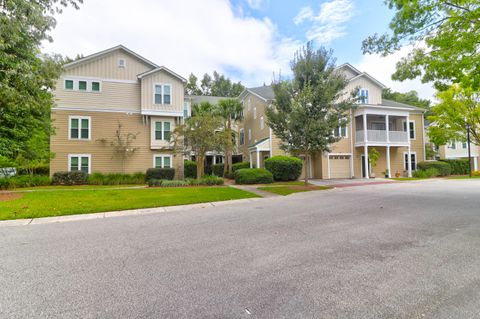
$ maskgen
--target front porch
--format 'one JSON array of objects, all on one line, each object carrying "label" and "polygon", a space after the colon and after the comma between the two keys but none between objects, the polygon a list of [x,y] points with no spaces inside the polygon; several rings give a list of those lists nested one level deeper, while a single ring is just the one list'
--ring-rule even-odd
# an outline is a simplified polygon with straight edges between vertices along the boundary
[{"label": "front porch", "polygon": [[[409,147],[391,146],[366,146],[355,147],[354,167],[355,165],[355,177],[367,179],[374,178],[410,177],[412,177],[412,172],[416,169],[417,161],[416,152],[411,152]],[[373,148],[380,154],[375,167],[372,166],[369,160],[369,155]]]},{"label": "front porch", "polygon": [[363,114],[355,117],[355,146],[362,146],[369,143],[371,145],[384,145],[409,146],[409,135],[408,128],[406,124],[408,121],[408,116],[403,116],[384,114],[371,114],[363,113]]}]

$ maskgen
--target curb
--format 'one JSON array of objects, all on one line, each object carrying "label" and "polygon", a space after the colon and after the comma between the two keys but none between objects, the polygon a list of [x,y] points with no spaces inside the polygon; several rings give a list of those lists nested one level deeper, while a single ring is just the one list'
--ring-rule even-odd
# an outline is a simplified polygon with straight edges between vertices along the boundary
[{"label": "curb", "polygon": [[189,210],[199,209],[213,207],[227,206],[237,204],[254,202],[264,199],[262,198],[248,198],[246,199],[241,199],[213,202],[162,207],[138,209],[106,212],[96,213],[92,213],[73,215],[57,216],[37,218],[33,218],[10,220],[0,221],[0,227],[22,226],[69,222],[74,221],[100,219],[115,217],[133,216],[153,214],[159,213]]}]

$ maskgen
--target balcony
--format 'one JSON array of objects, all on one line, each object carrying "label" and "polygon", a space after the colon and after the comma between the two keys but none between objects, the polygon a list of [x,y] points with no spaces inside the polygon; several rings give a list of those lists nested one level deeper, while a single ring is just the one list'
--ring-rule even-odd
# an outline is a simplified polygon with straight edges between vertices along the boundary
[{"label": "balcony", "polygon": [[389,131],[387,135],[387,130],[366,130],[368,131],[361,130],[356,131],[355,140],[356,143],[363,143],[367,142],[378,143],[404,144],[408,144],[409,140],[408,139],[408,133],[403,131]]},{"label": "balcony", "polygon": [[355,117],[355,144],[358,146],[367,144],[390,145],[407,146],[409,143],[409,133],[405,124],[408,120],[407,116],[375,114],[367,114],[365,115]]}]

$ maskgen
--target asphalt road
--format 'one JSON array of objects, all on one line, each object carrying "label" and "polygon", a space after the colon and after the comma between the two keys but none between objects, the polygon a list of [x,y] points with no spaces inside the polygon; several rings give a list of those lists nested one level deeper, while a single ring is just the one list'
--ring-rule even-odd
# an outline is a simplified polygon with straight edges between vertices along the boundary
[{"label": "asphalt road", "polygon": [[254,203],[148,215],[0,228],[0,318],[436,318],[480,318],[480,180],[468,181],[431,181],[373,185],[299,194],[286,197],[265,199]]}]

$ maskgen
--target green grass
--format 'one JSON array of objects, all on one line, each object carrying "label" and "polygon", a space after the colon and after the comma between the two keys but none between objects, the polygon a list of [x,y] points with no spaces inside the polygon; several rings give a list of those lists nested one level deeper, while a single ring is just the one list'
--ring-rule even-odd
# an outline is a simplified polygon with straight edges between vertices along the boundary
[{"label": "green grass", "polygon": [[[301,186],[305,185],[305,182],[303,181],[283,181],[279,182],[275,182],[270,185],[292,185]],[[313,185],[309,183],[308,183],[307,185]]]},{"label": "green grass", "polygon": [[111,189],[83,190],[79,191],[73,190],[58,190],[16,193],[23,197],[0,202],[0,220],[68,215],[145,208],[169,206],[218,201],[258,197],[260,197],[252,193],[230,187],[201,187],[167,188],[121,189]]},{"label": "green grass", "polygon": [[331,187],[325,186],[310,186],[306,188],[294,187],[291,186],[299,186],[304,184],[305,183],[299,184],[301,185],[296,184],[281,186],[283,185],[276,186],[272,186],[258,187],[258,189],[273,193],[284,196],[289,195],[294,193],[311,191],[316,190],[324,190],[331,189]]},{"label": "green grass", "polygon": [[86,190],[105,189],[128,188],[132,188],[132,187],[136,188],[147,187],[147,184],[123,184],[119,185],[83,185],[61,186],[41,186],[22,188],[17,188],[10,191],[16,192],[29,191],[40,191],[63,190]]}]

